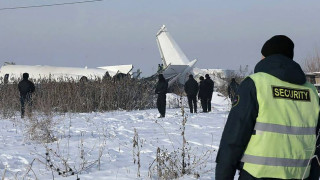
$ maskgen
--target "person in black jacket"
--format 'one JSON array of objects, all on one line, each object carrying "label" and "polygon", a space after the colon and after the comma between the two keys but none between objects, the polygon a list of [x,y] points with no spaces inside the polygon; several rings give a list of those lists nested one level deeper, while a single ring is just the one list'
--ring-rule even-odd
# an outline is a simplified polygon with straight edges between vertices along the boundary
[{"label": "person in black jacket", "polygon": [[157,107],[160,114],[160,118],[161,118],[165,117],[166,105],[166,95],[168,87],[168,83],[165,79],[163,75],[164,74],[159,74],[158,78],[159,78],[158,82],[156,86],[155,93],[158,94],[157,103]]},{"label": "person in black jacket", "polygon": [[207,106],[205,94],[204,89],[205,91],[204,82],[204,78],[205,77],[201,76],[200,76],[199,80],[200,78],[199,88],[198,99],[200,99],[202,108],[203,110],[203,112],[207,112]]},{"label": "person in black jacket", "polygon": [[204,96],[206,105],[206,109],[207,108],[205,112],[210,112],[211,110],[211,104],[212,96],[214,88],[214,84],[213,79],[212,81],[210,77],[207,73],[205,76],[206,79],[204,81]]},{"label": "person in black jacket", "polygon": [[[275,178],[263,177],[259,178],[254,176],[242,168],[244,164],[241,160],[243,156],[251,137],[259,133],[255,129],[256,121],[258,114],[260,115],[259,103],[257,99],[257,90],[254,81],[248,76],[239,86],[233,106],[229,114],[222,136],[218,153],[216,160],[217,164],[216,169],[216,180],[233,180],[237,169],[241,170],[239,180],[269,180],[282,179],[280,178]],[[281,35],[272,38],[265,43],[261,51],[263,58],[255,67],[254,73],[260,73],[273,76],[284,82],[300,85],[306,83],[306,77],[299,64],[292,60],[294,44],[288,37]],[[317,163],[316,159],[314,158],[311,163],[311,169],[309,177],[306,179],[313,180],[319,180],[320,174],[320,167]],[[315,119],[317,125],[315,134],[318,134],[320,127],[320,119]],[[320,156],[320,151],[319,147],[316,147],[315,155]],[[317,139],[316,146],[320,144],[320,139]],[[279,149],[279,153],[281,154],[281,149]],[[276,129],[280,131],[284,129]]]},{"label": "person in black jacket", "polygon": [[197,82],[193,77],[193,75],[189,75],[189,79],[187,81],[184,86],[184,89],[187,95],[189,107],[190,109],[190,113],[197,113],[197,96],[199,88],[199,86]]},{"label": "person in black jacket", "polygon": [[228,86],[228,93],[229,97],[231,100],[232,103],[235,99],[235,94],[237,90],[239,85],[236,81],[235,78],[232,78],[230,84]]},{"label": "person in black jacket", "polygon": [[29,80],[28,81],[29,75],[28,73],[23,73],[23,80],[20,81],[18,85],[18,88],[20,93],[21,111],[21,118],[24,118],[25,110],[25,105],[27,105],[31,112],[32,100],[32,94],[35,90],[35,88],[34,83]]}]

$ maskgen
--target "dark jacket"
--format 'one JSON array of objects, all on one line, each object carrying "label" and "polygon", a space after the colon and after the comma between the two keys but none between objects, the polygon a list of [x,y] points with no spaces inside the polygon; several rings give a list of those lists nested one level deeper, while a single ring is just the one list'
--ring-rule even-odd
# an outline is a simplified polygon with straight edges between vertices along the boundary
[{"label": "dark jacket", "polygon": [[204,85],[205,87],[204,80],[201,80],[199,84],[199,88],[198,97],[199,99],[204,98],[204,97],[205,91],[204,93],[205,88]]},{"label": "dark jacket", "polygon": [[[259,106],[257,101],[255,84],[251,78],[246,78],[240,85],[237,92],[240,98],[238,100],[237,104],[231,110],[229,114],[228,119],[224,128],[216,161],[217,162],[216,171],[216,180],[233,180],[236,170],[241,168],[243,164],[240,161],[248,143],[254,130],[254,128],[258,114]],[[268,57],[258,63],[255,68],[254,72],[264,72],[276,77],[284,81],[295,84],[304,84],[306,81],[305,75],[299,64],[284,56],[277,54]],[[314,179],[318,180],[320,175],[320,168],[316,163],[315,158],[312,162],[311,171],[310,175],[308,179]],[[315,153],[320,157],[320,150],[318,147]],[[317,132],[320,130],[320,118],[318,121]],[[248,173],[242,170],[241,174],[245,174],[249,177]],[[320,140],[319,138],[317,143],[319,146]],[[253,177],[252,177],[252,179],[258,179]]]},{"label": "dark jacket", "polygon": [[235,94],[237,90],[239,85],[236,81],[232,81],[228,86],[228,93],[229,97],[233,97]]},{"label": "dark jacket", "polygon": [[32,94],[35,90],[35,88],[34,83],[27,79],[23,79],[23,80],[19,82],[18,87],[20,94],[21,97],[24,98],[29,97],[31,96],[31,92]]},{"label": "dark jacket", "polygon": [[196,96],[198,92],[199,88],[198,82],[193,78],[189,78],[186,83],[185,82],[184,89],[185,91],[188,96]]},{"label": "dark jacket", "polygon": [[168,86],[168,82],[165,80],[159,80],[156,86],[155,93],[158,94],[162,94],[162,95],[167,93]]},{"label": "dark jacket", "polygon": [[214,84],[213,79],[212,81],[210,77],[209,77],[205,79],[204,82],[204,95],[207,96],[211,96],[213,92],[214,88]]}]

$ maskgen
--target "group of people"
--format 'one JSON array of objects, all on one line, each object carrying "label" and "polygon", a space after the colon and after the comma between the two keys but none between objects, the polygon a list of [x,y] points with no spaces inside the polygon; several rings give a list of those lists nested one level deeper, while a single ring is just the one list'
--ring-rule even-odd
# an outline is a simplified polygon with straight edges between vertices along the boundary
[{"label": "group of people", "polygon": [[[197,95],[199,100],[200,99],[203,112],[210,112],[212,108],[211,109],[211,104],[212,96],[214,89],[214,83],[213,81],[208,74],[205,75],[206,79],[202,76],[198,79],[200,79],[200,84],[194,79],[193,75],[189,75],[189,79],[185,82],[184,89],[187,95],[188,103],[190,111],[190,113],[197,113]],[[228,94],[231,101],[233,103],[235,99],[235,95],[238,87],[240,85],[236,82],[235,78],[232,78],[230,83],[228,86]]]},{"label": "group of people", "polygon": [[[200,99],[203,112],[210,112],[212,108],[211,105],[212,96],[214,89],[214,83],[213,81],[208,74],[205,75],[205,79],[203,76],[200,76],[200,82],[198,83],[194,78],[192,74],[190,74],[188,79],[184,85],[184,89],[187,96],[190,113],[197,113],[197,99]],[[156,87],[155,93],[158,94],[157,103],[157,107],[160,114],[160,117],[165,117],[166,97],[166,95],[168,87],[168,83],[165,79],[162,73],[158,75],[159,80]],[[228,93],[229,97],[231,100],[231,102],[234,102],[237,89],[239,85],[236,81],[235,78],[232,78],[230,83],[228,86]]]},{"label": "group of people", "polygon": [[158,68],[157,72],[161,72],[162,71],[164,67],[163,64],[158,64]]},{"label": "group of people", "polygon": [[[211,110],[211,104],[212,96],[214,89],[214,83],[213,81],[208,74],[205,75],[206,79],[205,80],[203,76],[200,77],[200,86],[198,83],[194,78],[193,75],[189,75],[189,79],[185,82],[184,89],[187,95],[188,102],[191,114],[192,113],[197,113],[197,95],[201,102],[203,112],[210,112]],[[157,101],[157,107],[160,114],[160,118],[165,117],[166,105],[166,94],[168,90],[168,83],[164,77],[163,74],[159,74],[158,79],[158,81],[155,89],[155,93],[158,94]]]},{"label": "group of people", "polygon": [[200,77],[200,84],[194,79],[193,75],[189,75],[189,79],[185,82],[184,89],[187,95],[188,102],[190,110],[190,113],[197,113],[197,95],[199,100],[200,99],[203,112],[210,112],[212,108],[211,109],[211,104],[212,96],[214,89],[214,83],[213,81],[207,73],[205,76],[205,80],[203,76]]}]

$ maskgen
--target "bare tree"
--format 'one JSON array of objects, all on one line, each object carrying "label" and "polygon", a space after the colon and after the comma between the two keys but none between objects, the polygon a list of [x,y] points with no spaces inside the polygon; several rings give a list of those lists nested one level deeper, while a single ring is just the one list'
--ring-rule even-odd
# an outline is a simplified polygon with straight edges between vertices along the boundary
[{"label": "bare tree", "polygon": [[235,71],[229,75],[230,76],[224,78],[221,74],[219,74],[215,75],[221,79],[225,80],[225,82],[222,86],[217,88],[217,91],[221,93],[222,94],[227,97],[228,95],[228,86],[231,81],[232,78],[235,78],[236,82],[240,83],[239,84],[249,75],[253,73],[253,72],[249,70],[249,66],[248,65],[244,66],[244,67],[240,65],[239,70]]},{"label": "bare tree", "polygon": [[307,72],[320,72],[320,56],[318,52],[316,52],[316,54],[310,57],[308,57],[305,59],[304,66],[304,71]]}]

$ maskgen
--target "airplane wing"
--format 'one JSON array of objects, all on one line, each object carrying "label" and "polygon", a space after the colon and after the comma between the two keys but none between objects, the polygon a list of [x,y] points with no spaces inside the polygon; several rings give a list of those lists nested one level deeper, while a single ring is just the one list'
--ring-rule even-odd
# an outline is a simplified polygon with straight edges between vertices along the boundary
[{"label": "airplane wing", "polygon": [[166,67],[162,73],[166,79],[167,79],[180,73],[180,74],[189,66],[187,65],[174,65],[168,64],[170,65]]},{"label": "airplane wing", "polygon": [[180,73],[176,75],[170,79],[169,78],[168,85],[169,87],[180,78],[181,74],[182,73]]}]

